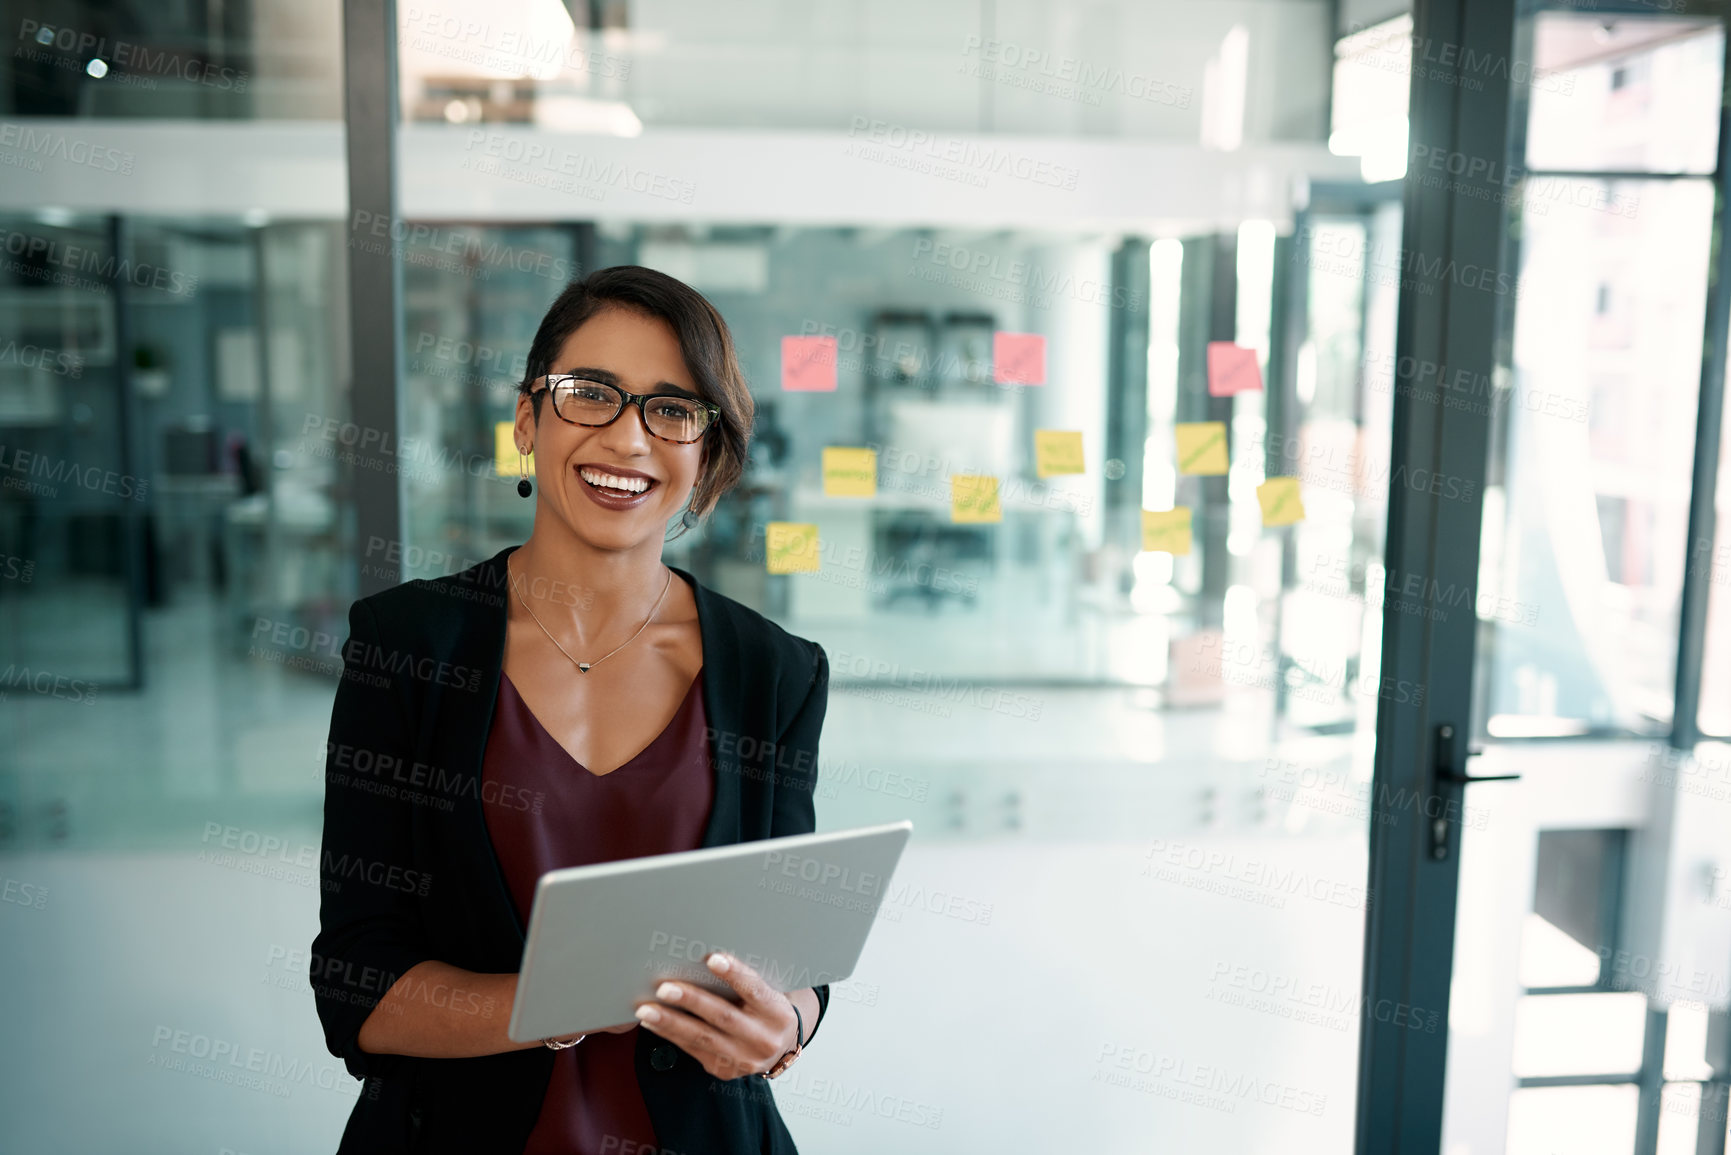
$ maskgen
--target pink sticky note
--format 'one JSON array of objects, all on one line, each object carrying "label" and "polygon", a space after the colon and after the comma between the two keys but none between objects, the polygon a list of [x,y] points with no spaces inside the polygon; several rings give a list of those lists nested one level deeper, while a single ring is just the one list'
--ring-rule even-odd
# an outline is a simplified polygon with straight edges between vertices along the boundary
[{"label": "pink sticky note", "polygon": [[1207,370],[1209,395],[1219,397],[1230,396],[1247,391],[1259,391],[1263,389],[1256,351],[1233,343],[1216,341],[1207,345]]},{"label": "pink sticky note", "polygon": [[994,335],[993,354],[993,367],[994,381],[999,384],[1044,385],[1046,378],[1045,358],[1046,340],[1043,335],[995,331]]},{"label": "pink sticky note", "polygon": [[782,341],[782,387],[784,391],[837,391],[838,340],[831,336],[783,336]]}]

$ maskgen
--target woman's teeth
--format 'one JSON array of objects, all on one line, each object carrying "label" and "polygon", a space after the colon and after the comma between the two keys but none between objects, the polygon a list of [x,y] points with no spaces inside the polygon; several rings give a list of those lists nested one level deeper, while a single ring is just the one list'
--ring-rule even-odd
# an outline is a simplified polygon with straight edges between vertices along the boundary
[{"label": "woman's teeth", "polygon": [[650,485],[649,479],[630,477],[622,477],[604,473],[590,469],[584,469],[579,471],[582,479],[594,486],[622,492],[635,493],[644,492]]}]

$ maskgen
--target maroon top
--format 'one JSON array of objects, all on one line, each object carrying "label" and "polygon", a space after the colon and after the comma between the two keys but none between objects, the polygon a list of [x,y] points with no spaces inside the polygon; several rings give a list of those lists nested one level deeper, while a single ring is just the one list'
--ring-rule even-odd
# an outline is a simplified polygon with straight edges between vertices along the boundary
[{"label": "maroon top", "polygon": [[[517,910],[527,925],[538,878],[548,870],[699,848],[713,799],[700,671],[668,726],[639,753],[611,773],[596,776],[574,760],[543,727],[502,671],[496,708],[484,755],[483,782],[500,784],[494,795],[501,803],[484,807],[488,832]],[[539,1118],[524,1150],[525,1155],[597,1155],[660,1149],[633,1069],[637,1028],[622,1034],[592,1033],[576,1047],[558,1050]],[[504,805],[507,798],[532,804]]]}]

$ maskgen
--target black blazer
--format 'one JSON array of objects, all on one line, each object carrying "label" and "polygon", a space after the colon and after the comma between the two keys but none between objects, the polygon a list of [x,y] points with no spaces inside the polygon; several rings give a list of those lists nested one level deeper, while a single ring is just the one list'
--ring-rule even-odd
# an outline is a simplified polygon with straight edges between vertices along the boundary
[{"label": "black blazer", "polygon": [[[507,557],[513,546],[457,575],[408,583],[354,602],[327,750],[319,932],[312,945],[311,982],[328,1047],[363,1084],[338,1150],[342,1153],[520,1152],[539,1114],[555,1053],[542,1047],[476,1058],[432,1059],[364,1053],[355,1041],[362,1022],[399,976],[429,958],[480,973],[514,973],[526,938],[486,830],[483,804],[529,808],[529,798],[497,795],[481,778],[506,639]],[[675,569],[694,588],[703,648],[702,683],[716,791],[702,846],[812,832],[819,735],[827,704],[828,664],[823,650]],[[738,1155],[796,1150],[763,1080],[753,1076],[719,1082],[672,1044],[639,1029],[635,1055],[636,1074],[661,1147],[687,1155]],[[436,987],[405,992],[442,1006],[448,1001],[482,1015],[504,1014],[475,993]],[[821,1022],[830,991],[817,986]]]}]

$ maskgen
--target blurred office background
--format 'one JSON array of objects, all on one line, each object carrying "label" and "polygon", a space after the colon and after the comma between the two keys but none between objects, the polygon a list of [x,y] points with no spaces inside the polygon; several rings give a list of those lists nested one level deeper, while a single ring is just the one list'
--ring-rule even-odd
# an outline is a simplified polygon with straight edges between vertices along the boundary
[{"label": "blurred office background", "polygon": [[[668,546],[668,560],[828,649],[834,674],[817,811],[821,829],[911,817],[916,836],[856,978],[838,987],[821,1040],[776,1091],[802,1151],[1345,1151],[1352,1147],[1362,1017],[1401,1014],[1418,1033],[1450,1032],[1448,1152],[1722,1151],[1731,953],[1722,865],[1731,654],[1720,542],[1689,539],[1702,401],[1725,52],[1723,20],[1664,5],[1522,8],[1514,55],[1526,179],[1508,178],[1507,340],[1497,373],[1442,392],[1494,410],[1477,586],[1449,588],[1383,564],[1391,487],[1390,446],[1397,397],[1436,401],[1451,367],[1403,364],[1394,351],[1400,294],[1429,290],[1400,256],[1403,183],[1463,175],[1407,143],[1407,89],[1435,54],[1398,0],[729,4],[660,0],[452,0],[398,5],[400,219],[360,223],[347,216],[341,7],[335,0],[149,5],[25,0],[7,7],[0,91],[0,966],[4,987],[0,1150],[279,1152],[332,1149],[358,1087],[324,1051],[308,990],[325,735],[348,609],[366,568],[399,564],[404,579],[453,573],[526,536],[532,514],[494,454],[535,324],[566,281],[612,263],[660,267],[707,293],[732,326],[760,413],[748,475],[703,527]],[[1377,708],[1384,620],[1413,612],[1478,635],[1473,743],[1523,781],[1469,795],[1451,1014],[1361,1001],[1370,827],[1381,810],[1429,803],[1371,798]],[[350,243],[365,234],[403,262],[400,402],[389,471],[358,468],[351,359]],[[840,352],[835,392],[781,389],[782,337],[834,335]],[[824,544],[818,573],[767,573],[764,526],[816,522]],[[1228,422],[1231,469],[1217,478],[1180,472],[1174,425]],[[952,523],[946,477],[959,466],[1001,478],[1001,522]],[[824,446],[878,447],[875,497],[825,496]],[[1217,398],[1206,388],[1210,341],[1254,348],[1266,389]],[[994,331],[1046,337],[1044,385],[994,383]],[[1193,548],[1185,555],[1142,550],[1141,510],[1193,509]],[[1080,430],[1085,472],[1038,477],[1034,433]],[[1255,489],[1271,475],[1299,477],[1304,519],[1265,529]],[[401,535],[364,533],[356,494],[397,486]],[[1689,567],[1710,582],[1704,623],[1679,612]]]}]

